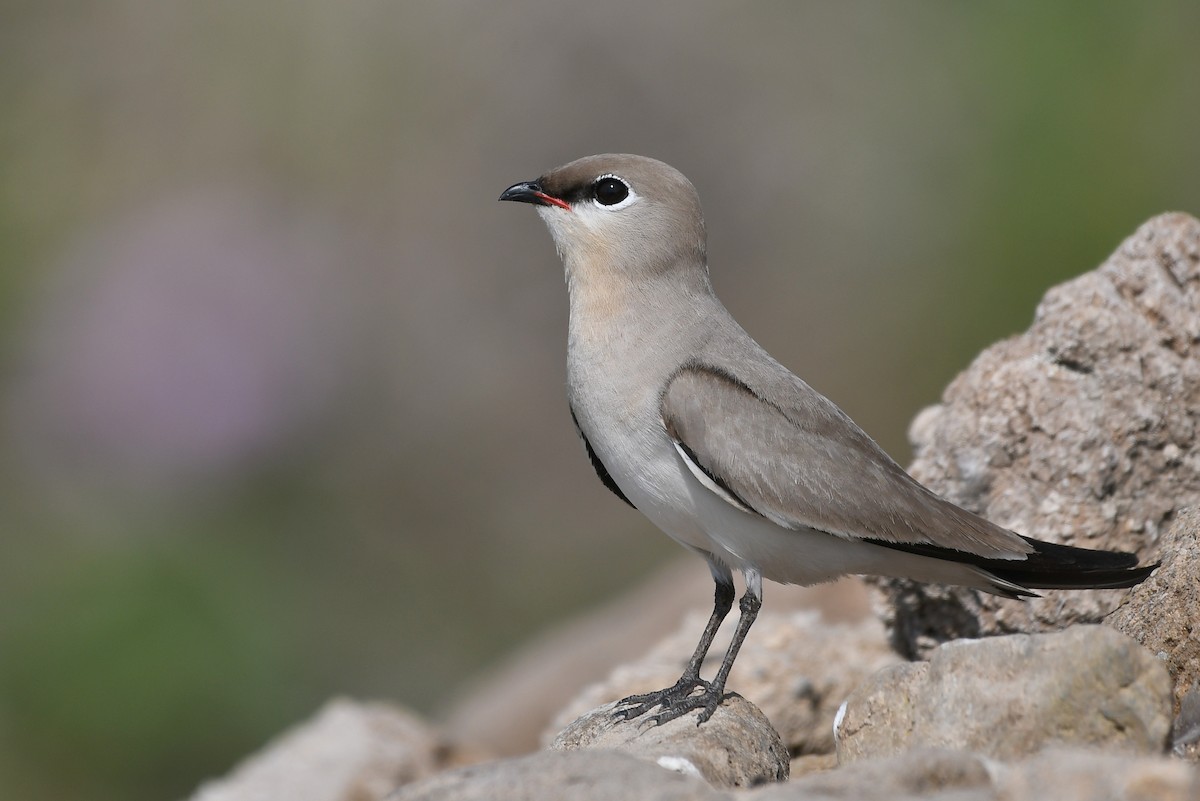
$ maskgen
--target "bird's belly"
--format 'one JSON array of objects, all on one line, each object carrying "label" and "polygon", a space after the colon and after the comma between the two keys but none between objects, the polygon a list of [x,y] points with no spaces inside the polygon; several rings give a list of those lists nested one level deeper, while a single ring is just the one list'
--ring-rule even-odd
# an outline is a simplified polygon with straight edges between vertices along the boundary
[{"label": "bird's belly", "polygon": [[881,558],[895,558],[894,552],[806,528],[790,529],[781,527],[762,516],[737,509],[697,481],[681,460],[664,430],[660,436],[624,436],[590,439],[614,481],[641,513],[678,543],[710,555],[737,571],[753,570],[764,577],[781,583],[812,584],[827,581],[847,573],[885,572]]}]

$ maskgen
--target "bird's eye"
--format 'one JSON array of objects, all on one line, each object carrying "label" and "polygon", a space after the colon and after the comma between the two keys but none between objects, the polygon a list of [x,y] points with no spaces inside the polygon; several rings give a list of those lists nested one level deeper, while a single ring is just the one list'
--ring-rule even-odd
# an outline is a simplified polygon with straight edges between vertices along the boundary
[{"label": "bird's eye", "polygon": [[593,193],[597,202],[606,206],[611,206],[619,203],[627,198],[629,194],[629,187],[622,181],[614,176],[603,176],[595,182]]}]

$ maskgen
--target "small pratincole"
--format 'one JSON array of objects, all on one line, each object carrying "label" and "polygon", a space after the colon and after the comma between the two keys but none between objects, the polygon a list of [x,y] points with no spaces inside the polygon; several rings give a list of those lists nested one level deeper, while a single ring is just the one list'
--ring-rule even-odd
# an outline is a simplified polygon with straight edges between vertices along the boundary
[{"label": "small pratincole", "polygon": [[[668,165],[643,156],[609,154],[587,157],[506,189],[499,199],[533,204],[549,229],[564,265],[569,292],[568,397],[573,419],[595,471],[605,486],[677,541],[706,560],[716,584],[714,610],[680,680],[671,688],[623,699],[616,714],[629,719],[659,708],[652,720],[660,724],[697,709],[700,723],[709,719],[722,700],[729,671],[762,603],[762,579],[808,585],[850,574],[872,574],[971,587],[1010,598],[1035,595],[1032,589],[1119,588],[1139,584],[1157,565],[1138,566],[1136,555],[1057,545],[1024,537],[944,500],[914,480],[837,406],[777,362],[740,327],[714,294],[708,275],[705,230],[697,193],[688,179]],[[746,588],[733,640],[712,682],[699,677],[701,664],[735,597],[732,570],[743,573]]]}]

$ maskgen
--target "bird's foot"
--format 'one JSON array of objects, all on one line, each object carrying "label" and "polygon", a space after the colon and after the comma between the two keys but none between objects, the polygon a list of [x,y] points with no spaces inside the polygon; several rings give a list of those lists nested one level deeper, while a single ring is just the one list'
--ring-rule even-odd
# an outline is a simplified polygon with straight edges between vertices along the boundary
[{"label": "bird's foot", "polygon": [[710,719],[723,699],[723,691],[703,679],[684,676],[673,686],[659,691],[631,696],[619,701],[613,715],[620,720],[630,720],[640,717],[656,707],[660,708],[660,712],[646,719],[653,725],[661,725],[695,710],[701,710],[697,725]]}]

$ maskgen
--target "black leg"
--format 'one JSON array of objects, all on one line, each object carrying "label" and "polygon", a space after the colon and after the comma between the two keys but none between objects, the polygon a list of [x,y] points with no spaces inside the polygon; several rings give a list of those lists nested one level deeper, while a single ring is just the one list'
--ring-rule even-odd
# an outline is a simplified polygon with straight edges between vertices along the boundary
[{"label": "black leg", "polygon": [[[748,591],[742,598],[739,605],[741,613],[733,639],[727,651],[717,674],[711,684],[712,691],[717,697],[717,703],[723,695],[726,682],[735,660],[746,637],[757,616],[762,604],[761,598]],[[717,704],[706,707],[701,714],[699,723],[709,719],[715,710]]]},{"label": "black leg", "polygon": [[615,714],[622,719],[630,719],[641,716],[656,706],[662,707],[660,711],[649,719],[654,725],[660,725],[694,710],[700,710],[698,725],[710,719],[724,696],[726,681],[742,645],[761,608],[761,576],[755,572],[747,572],[747,590],[739,604],[741,613],[733,639],[712,682],[707,682],[699,678],[699,668],[718,627],[732,605],[733,589],[732,584],[724,585],[718,580],[714,611],[699,645],[680,680],[673,687],[657,692],[625,698],[619,705],[632,707],[627,709],[618,709]]},{"label": "black leg", "polygon": [[715,586],[714,601],[714,608],[695,651],[690,659],[683,675],[695,679],[699,677],[699,671],[718,630],[721,624],[731,609],[735,593],[735,589],[732,583],[717,582]]},{"label": "black leg", "polygon": [[690,695],[698,688],[708,689],[708,683],[699,678],[699,671],[718,629],[732,607],[735,591],[732,581],[723,581],[717,577],[715,584],[714,607],[700,640],[681,677],[675,685],[660,691],[630,696],[618,702],[620,707],[614,714],[619,719],[629,720],[640,716],[656,706],[667,708]]}]

